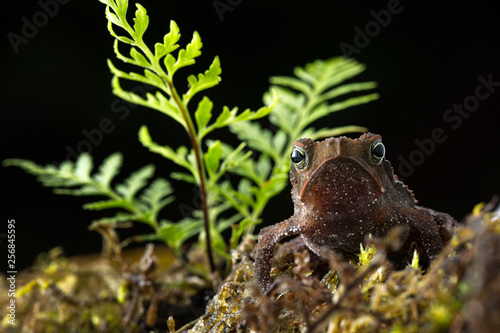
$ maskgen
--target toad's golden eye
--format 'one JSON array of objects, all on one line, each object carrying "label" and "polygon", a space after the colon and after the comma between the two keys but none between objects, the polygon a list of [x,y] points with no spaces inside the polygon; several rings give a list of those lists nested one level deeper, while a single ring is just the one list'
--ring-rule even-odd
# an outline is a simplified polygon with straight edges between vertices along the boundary
[{"label": "toad's golden eye", "polygon": [[307,155],[303,148],[298,146],[294,146],[291,155],[291,160],[297,170],[302,170],[307,166],[308,160]]},{"label": "toad's golden eye", "polygon": [[381,163],[385,155],[386,149],[385,151],[385,147],[383,144],[380,140],[377,140],[371,145],[370,150],[370,158],[373,163],[377,165]]}]

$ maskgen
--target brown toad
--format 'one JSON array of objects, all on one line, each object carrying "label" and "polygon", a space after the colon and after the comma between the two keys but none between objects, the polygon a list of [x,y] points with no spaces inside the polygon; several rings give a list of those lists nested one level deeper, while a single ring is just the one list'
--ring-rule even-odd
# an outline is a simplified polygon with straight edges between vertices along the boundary
[{"label": "brown toad", "polygon": [[294,235],[300,235],[308,248],[321,257],[326,258],[331,251],[348,255],[356,254],[368,234],[380,238],[387,235],[391,228],[398,225],[405,226],[402,238],[403,245],[400,251],[407,251],[414,245],[424,260],[430,261],[442,250],[443,244],[450,239],[452,227],[457,223],[450,215],[418,206],[411,191],[396,177],[390,164],[385,158],[385,148],[379,135],[367,133],[356,139],[350,139],[346,137],[331,138],[318,142],[305,138],[295,142],[292,149],[290,179],[293,186],[292,195],[294,206],[294,213],[292,217],[277,224],[266,227],[259,234],[255,262],[255,277],[262,290],[267,290],[271,283],[270,272],[275,246],[283,238]]}]

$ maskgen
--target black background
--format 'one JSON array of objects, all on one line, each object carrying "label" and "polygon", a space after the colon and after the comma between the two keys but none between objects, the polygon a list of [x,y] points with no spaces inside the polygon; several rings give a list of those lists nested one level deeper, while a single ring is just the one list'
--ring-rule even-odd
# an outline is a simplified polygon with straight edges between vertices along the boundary
[{"label": "black background", "polygon": [[[434,128],[442,128],[448,138],[405,180],[422,204],[446,212],[460,220],[476,203],[488,200],[500,190],[499,161],[499,126],[500,86],[454,131],[443,119],[444,111],[474,94],[479,75],[500,82],[499,57],[500,18],[493,1],[413,1],[400,2],[401,12],[392,16],[390,21],[354,58],[367,65],[367,70],[354,81],[378,81],[381,98],[377,101],[334,114],[317,127],[354,124],[362,125],[383,136],[388,158],[397,170],[399,156],[407,158],[416,148],[414,141],[429,138]],[[110,119],[114,127],[91,152],[97,163],[116,150],[125,153],[124,174],[151,162],[157,165],[156,175],[167,177],[174,167],[171,163],[145,150],[137,141],[137,131],[142,124],[148,124],[156,142],[188,144],[187,136],[180,126],[157,112],[141,107],[133,108],[122,120],[112,107],[118,100],[111,92],[107,58],[113,58],[112,39],[107,32],[103,4],[96,1],[71,1],[59,5],[57,12],[15,51],[7,35],[13,33],[22,36],[23,16],[30,22],[43,9],[36,0],[3,3],[2,36],[1,159],[13,157],[30,159],[42,164],[65,160],[68,146],[74,149],[85,137],[82,131],[96,129],[103,118]],[[374,20],[371,11],[378,12],[388,7],[388,1],[232,1],[232,10],[222,13],[223,21],[210,1],[144,1],[151,23],[145,40],[151,45],[167,33],[171,18],[177,22],[183,35],[182,46],[189,41],[194,30],[199,32],[204,43],[203,54],[197,65],[182,72],[189,74],[205,70],[216,54],[220,56],[223,71],[221,85],[206,92],[219,110],[224,105],[256,109],[262,105],[261,96],[268,88],[268,77],[274,75],[292,75],[292,69],[312,61],[341,55],[340,42],[354,45],[355,27],[364,30],[367,23]],[[1,167],[0,172],[3,233],[8,219],[16,219],[17,268],[29,266],[38,253],[62,244],[68,255],[100,251],[100,236],[87,230],[87,225],[101,214],[81,210],[85,199],[55,195],[19,169]],[[283,194],[271,201],[264,215],[265,224],[275,223],[292,215],[292,206],[287,189]],[[179,202],[192,203],[192,188],[175,182]],[[174,220],[181,217],[176,205],[172,204],[166,217]],[[234,136],[227,132],[218,132],[223,140],[236,143]],[[147,232],[146,227],[133,232]],[[114,60],[122,68],[131,69]],[[181,77],[178,87],[184,84]]]}]

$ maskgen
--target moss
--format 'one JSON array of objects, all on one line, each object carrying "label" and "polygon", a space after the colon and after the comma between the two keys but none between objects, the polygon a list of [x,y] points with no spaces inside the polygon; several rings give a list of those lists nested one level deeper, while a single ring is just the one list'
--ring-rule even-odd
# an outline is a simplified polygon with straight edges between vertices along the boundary
[{"label": "moss", "polygon": [[492,205],[485,207],[477,207],[458,227],[452,240],[425,273],[418,266],[418,256],[414,256],[408,267],[397,271],[393,269],[380,250],[375,252],[372,247],[362,248],[359,262],[355,265],[333,258],[330,263],[331,269],[321,280],[312,273],[310,268],[316,258],[308,253],[295,253],[294,267],[290,269],[290,261],[276,259],[275,271],[293,273],[277,277],[274,287],[266,294],[261,293],[251,280],[253,273],[252,252],[238,252],[237,256],[246,259],[234,264],[234,269],[244,275],[246,279],[234,279],[234,275],[228,277],[206,309],[206,315],[195,324],[189,332],[393,332],[491,332],[500,326],[500,320],[497,315],[500,310],[500,220],[497,213],[490,212]]},{"label": "moss", "polygon": [[[255,242],[247,237],[231,255],[232,271],[206,303],[207,287],[203,279],[187,275],[178,261],[166,268],[158,258],[169,257],[164,253],[159,255],[161,249],[148,247],[141,258],[124,259],[120,262],[95,258],[83,264],[64,258],[59,251],[54,251],[43,258],[31,269],[19,275],[16,305],[16,318],[18,331],[43,332],[77,331],[82,332],[165,332],[167,328],[171,332],[445,332],[493,332],[500,326],[500,210],[493,212],[491,204],[481,208],[477,208],[457,228],[453,238],[440,255],[425,272],[416,264],[418,257],[403,269],[395,271],[384,255],[383,244],[378,244],[375,252],[372,247],[364,247],[359,262],[352,263],[333,256],[326,267],[318,263],[319,258],[307,251],[278,251],[274,265],[275,283],[267,293],[262,293],[253,281],[254,253]],[[199,261],[204,255],[199,249],[192,249],[187,257],[192,261]],[[0,305],[5,308],[7,292],[1,292]],[[4,317],[3,328],[11,328]]]}]

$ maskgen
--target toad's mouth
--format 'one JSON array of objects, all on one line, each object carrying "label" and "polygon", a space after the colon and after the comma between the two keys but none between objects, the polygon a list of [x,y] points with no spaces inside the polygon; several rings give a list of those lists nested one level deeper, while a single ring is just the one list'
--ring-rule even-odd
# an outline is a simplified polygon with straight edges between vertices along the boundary
[{"label": "toad's mouth", "polygon": [[305,204],[309,203],[314,205],[318,209],[326,209],[330,210],[334,207],[344,208],[355,205],[366,203],[368,204],[381,196],[385,191],[382,185],[372,172],[353,158],[338,155],[327,159],[321,163],[305,182],[299,194],[299,200]]}]

